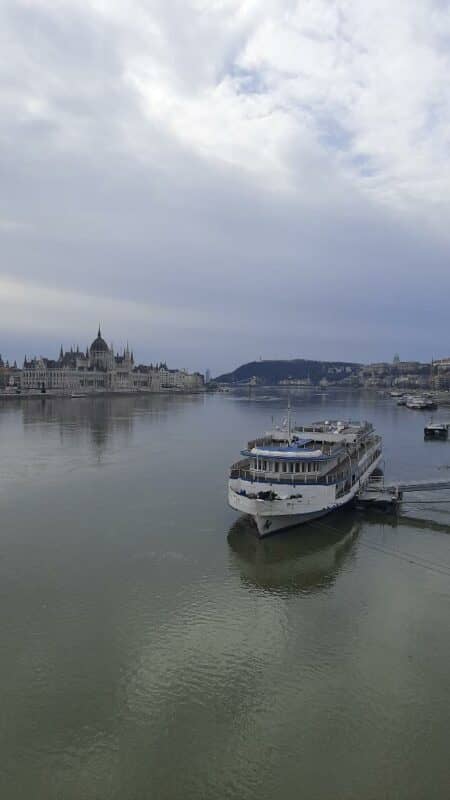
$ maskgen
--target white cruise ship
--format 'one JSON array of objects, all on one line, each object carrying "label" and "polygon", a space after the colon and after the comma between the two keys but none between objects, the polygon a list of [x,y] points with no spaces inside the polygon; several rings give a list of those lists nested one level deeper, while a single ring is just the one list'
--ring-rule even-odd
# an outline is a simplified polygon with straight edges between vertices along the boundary
[{"label": "white cruise ship", "polygon": [[243,459],[232,465],[228,485],[228,500],[232,508],[254,518],[261,537],[324,515],[350,502],[366,483],[382,459],[382,441],[369,422],[322,421],[308,425],[291,427],[289,414],[286,424],[249,443],[247,448],[241,452]]}]

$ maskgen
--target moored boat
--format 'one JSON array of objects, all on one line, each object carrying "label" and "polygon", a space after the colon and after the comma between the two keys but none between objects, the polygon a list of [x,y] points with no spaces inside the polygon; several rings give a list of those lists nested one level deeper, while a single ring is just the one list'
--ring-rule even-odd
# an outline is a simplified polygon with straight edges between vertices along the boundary
[{"label": "moored boat", "polygon": [[365,485],[382,460],[382,441],[369,422],[320,421],[308,425],[291,427],[289,416],[284,426],[276,429],[251,442],[241,454],[244,458],[231,466],[228,487],[228,498],[230,506],[241,513],[251,515],[256,523],[259,535],[263,536],[322,516],[349,503]]},{"label": "moored boat", "polygon": [[432,421],[424,427],[424,439],[439,439],[443,440],[448,438],[448,432],[450,425],[450,423],[442,423]]},{"label": "moored boat", "polygon": [[406,404],[407,408],[417,410],[429,410],[436,409],[437,405],[435,401],[430,397],[424,396],[412,396],[407,398]]}]

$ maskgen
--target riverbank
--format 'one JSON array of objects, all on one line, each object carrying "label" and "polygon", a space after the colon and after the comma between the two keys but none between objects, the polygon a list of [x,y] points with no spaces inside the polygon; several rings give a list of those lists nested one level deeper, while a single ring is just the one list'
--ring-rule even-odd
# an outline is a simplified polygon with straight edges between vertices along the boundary
[{"label": "riverbank", "polygon": [[174,395],[178,396],[197,395],[203,395],[207,393],[206,389],[187,390],[177,389],[167,389],[169,390],[149,391],[112,391],[81,393],[36,392],[22,393],[0,393],[0,401],[7,400],[19,401],[41,399],[39,400],[54,399],[85,399],[101,397],[116,397],[161,396]]}]

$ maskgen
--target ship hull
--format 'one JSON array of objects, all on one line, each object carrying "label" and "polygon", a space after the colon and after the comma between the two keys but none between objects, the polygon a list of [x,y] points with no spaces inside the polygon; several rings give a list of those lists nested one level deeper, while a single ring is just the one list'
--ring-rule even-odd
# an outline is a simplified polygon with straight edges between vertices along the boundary
[{"label": "ship hull", "polygon": [[[370,465],[368,469],[364,472],[347,493],[336,499],[336,486],[328,485],[311,485],[302,487],[302,494],[297,497],[293,496],[282,499],[266,500],[255,497],[249,497],[239,491],[235,481],[230,479],[228,489],[228,501],[230,506],[238,512],[252,516],[257,527],[259,536],[263,537],[291,527],[300,525],[324,516],[350,503],[355,497],[381,462],[382,458],[381,454]],[[272,489],[280,488],[273,485]],[[267,484],[263,489],[268,489]]]},{"label": "ship hull", "polygon": [[260,538],[307,523],[327,515],[336,509],[331,508],[327,510],[289,516],[278,516],[265,517],[261,515],[255,515],[253,518],[258,530],[258,534]]}]

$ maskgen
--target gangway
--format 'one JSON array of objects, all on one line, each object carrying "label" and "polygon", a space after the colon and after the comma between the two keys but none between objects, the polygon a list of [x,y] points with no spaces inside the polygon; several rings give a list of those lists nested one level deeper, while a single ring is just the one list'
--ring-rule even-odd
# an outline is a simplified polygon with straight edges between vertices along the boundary
[{"label": "gangway", "polygon": [[392,509],[398,507],[405,492],[423,492],[443,490],[450,490],[450,480],[437,479],[433,479],[418,481],[394,481],[386,483],[383,476],[371,478],[361,489],[357,496],[357,503],[363,506],[380,507],[387,509]]}]

